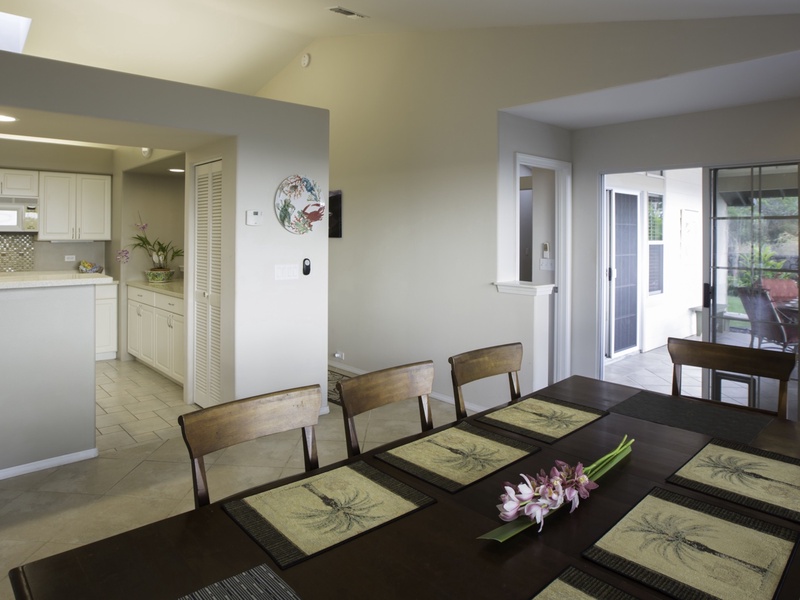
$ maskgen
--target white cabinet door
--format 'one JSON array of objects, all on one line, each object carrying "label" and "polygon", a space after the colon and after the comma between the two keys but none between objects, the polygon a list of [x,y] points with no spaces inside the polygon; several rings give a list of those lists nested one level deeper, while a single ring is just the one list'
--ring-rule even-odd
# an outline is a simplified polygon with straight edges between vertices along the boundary
[{"label": "white cabinet door", "polygon": [[39,185],[40,191],[39,211],[40,215],[40,220],[38,240],[70,240],[75,239],[76,195],[76,179],[74,174],[61,173],[41,172]]},{"label": "white cabinet door", "polygon": [[172,344],[170,323],[171,313],[165,311],[160,309],[155,309],[154,316],[155,335],[154,366],[166,373],[170,373],[172,369],[171,358],[171,348]]},{"label": "white cabinet door", "polygon": [[38,197],[39,193],[39,171],[17,170],[6,169],[0,171],[0,194],[9,197]]},{"label": "white cabinet door", "polygon": [[129,300],[128,305],[128,352],[145,364],[154,365],[154,323],[155,311],[154,307]]},{"label": "white cabinet door", "polygon": [[96,360],[116,358],[118,341],[117,330],[117,292],[116,285],[97,285],[95,294]]},{"label": "white cabinet door", "polygon": [[183,315],[173,314],[171,320],[171,339],[172,343],[171,352],[171,372],[173,379],[183,384],[184,382],[185,365],[186,357],[185,348],[186,344],[185,339],[186,334],[185,325],[185,319]]},{"label": "white cabinet door", "polygon": [[40,222],[38,239],[46,241],[61,240],[111,240],[111,176],[65,173],[41,172],[39,178],[40,198],[39,202]]},{"label": "white cabinet door", "polygon": [[76,179],[76,204],[77,208],[76,219],[77,230],[76,235],[77,239],[92,240],[111,240],[111,176],[77,174]]}]

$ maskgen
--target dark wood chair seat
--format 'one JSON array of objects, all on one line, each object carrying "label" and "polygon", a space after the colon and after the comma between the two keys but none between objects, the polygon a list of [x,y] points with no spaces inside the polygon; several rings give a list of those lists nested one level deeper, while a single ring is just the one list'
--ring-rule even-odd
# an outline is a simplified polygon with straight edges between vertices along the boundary
[{"label": "dark wood chair seat", "polygon": [[459,421],[467,416],[462,390],[462,386],[474,381],[497,375],[508,374],[511,402],[515,402],[520,398],[519,373],[521,367],[523,352],[523,347],[521,343],[512,343],[468,351],[448,358],[451,370],[455,402],[456,416]]},{"label": "dark wood chair seat", "polygon": [[210,503],[207,477],[204,462],[204,456],[213,452],[265,436],[295,429],[301,429],[306,471],[318,468],[315,427],[318,422],[321,405],[320,385],[312,385],[238,400],[207,408],[180,416],[178,420],[191,459],[195,502],[197,508]]}]

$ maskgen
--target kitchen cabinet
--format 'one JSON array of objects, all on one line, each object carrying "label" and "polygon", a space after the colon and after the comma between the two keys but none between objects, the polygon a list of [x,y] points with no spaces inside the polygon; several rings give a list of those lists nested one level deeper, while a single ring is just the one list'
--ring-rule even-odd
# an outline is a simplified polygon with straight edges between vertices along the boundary
[{"label": "kitchen cabinet", "polygon": [[155,320],[154,293],[138,289],[132,290],[129,286],[127,309],[127,324],[128,342],[127,349],[130,354],[145,364],[154,366],[154,324]]},{"label": "kitchen cabinet", "polygon": [[26,170],[0,169],[0,196],[11,197],[38,197],[39,193],[39,172]]},{"label": "kitchen cabinet", "polygon": [[183,299],[175,295],[165,294],[129,285],[128,290],[128,352],[142,362],[148,365],[178,383],[183,384],[185,371],[185,324]]},{"label": "kitchen cabinet", "polygon": [[117,284],[99,285],[95,287],[95,317],[96,339],[96,360],[108,360],[116,358],[118,347],[117,324]]},{"label": "kitchen cabinet", "polygon": [[155,293],[154,335],[155,343],[154,366],[170,378],[182,384],[184,380],[185,346],[185,324],[183,304],[182,299]]},{"label": "kitchen cabinet", "polygon": [[39,204],[40,222],[38,239],[43,241],[64,240],[111,240],[111,176],[85,174],[46,172],[39,172]]}]

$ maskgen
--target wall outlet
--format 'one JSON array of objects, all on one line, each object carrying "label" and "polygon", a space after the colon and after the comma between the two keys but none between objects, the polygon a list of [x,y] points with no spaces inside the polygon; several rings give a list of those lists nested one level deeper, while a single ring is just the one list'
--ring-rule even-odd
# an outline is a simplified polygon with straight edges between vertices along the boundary
[{"label": "wall outlet", "polygon": [[344,352],[340,351],[336,351],[334,354],[334,358],[341,360],[345,360],[345,356]]},{"label": "wall outlet", "polygon": [[74,255],[65,255],[64,259],[66,263],[67,262],[75,262],[76,260],[76,256]]}]

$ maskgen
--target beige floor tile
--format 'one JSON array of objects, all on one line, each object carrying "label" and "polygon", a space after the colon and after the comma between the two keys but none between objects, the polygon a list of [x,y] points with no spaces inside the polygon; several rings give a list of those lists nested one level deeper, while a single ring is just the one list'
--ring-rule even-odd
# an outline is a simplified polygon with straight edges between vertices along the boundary
[{"label": "beige floor tile", "polygon": [[162,440],[168,440],[176,438],[181,438],[182,434],[180,429],[177,425],[167,429],[159,430],[155,432]]},{"label": "beige floor tile", "polygon": [[118,448],[136,443],[135,439],[126,432],[112,433],[100,436],[96,440],[96,445],[99,452],[109,449]]},{"label": "beige floor tile", "polygon": [[[40,541],[13,540],[9,539],[0,539],[0,573],[7,574],[9,570],[22,564],[29,561],[31,556],[44,544]],[[10,589],[10,584],[6,583]]]},{"label": "beige floor tile", "polygon": [[188,463],[183,464],[153,461],[143,461],[135,469],[109,490],[108,495],[125,495],[143,498],[162,498],[180,500],[192,486],[190,469]]},{"label": "beige floor tile", "polygon": [[99,457],[94,459],[82,461],[60,467],[40,484],[36,490],[41,491],[92,494],[101,495],[107,492],[138,465],[139,461],[131,460],[117,460]]},{"label": "beige floor tile", "polygon": [[70,521],[71,515],[99,499],[101,495],[77,494],[54,492],[27,491],[0,509],[0,539],[49,542],[65,523]]},{"label": "beige floor tile", "polygon": [[116,412],[96,417],[95,426],[99,429],[128,422],[137,421],[137,417],[131,414],[127,410],[125,411]]},{"label": "beige floor tile", "polygon": [[419,421],[391,420],[370,420],[370,422],[365,435],[359,438],[359,441],[366,443],[388,443],[410,435],[416,434],[421,432],[421,427]]},{"label": "beige floor tile", "polygon": [[0,490],[5,491],[12,490],[21,491],[34,490],[44,480],[56,470],[56,468],[51,468],[11,478],[0,480]]},{"label": "beige floor tile", "polygon": [[295,432],[295,436],[291,438],[270,436],[247,442],[225,449],[217,459],[214,464],[221,465],[256,466],[283,468],[293,454],[301,444],[301,438],[299,433]]},{"label": "beige floor tile", "polygon": [[121,424],[124,430],[133,436],[151,432],[171,427],[171,425],[159,417],[154,417],[152,418],[125,423]]},{"label": "beige floor tile", "polygon": [[144,443],[162,440],[156,433],[152,432],[142,434],[133,436],[137,443]]},{"label": "beige floor tile", "polygon": [[69,544],[86,544],[102,539],[166,518],[180,499],[147,498],[128,496],[104,496],[82,511],[76,511],[68,522],[53,536],[52,541]]},{"label": "beige floor tile", "polygon": [[154,413],[155,411],[167,408],[167,405],[153,396],[148,395],[146,400],[140,398],[138,403],[127,406],[127,409],[133,414],[137,414],[146,412],[150,412]]},{"label": "beige floor tile", "polygon": [[125,460],[135,460],[139,462],[148,458],[154,452],[160,448],[164,441],[160,441],[145,443],[140,443],[129,445],[119,448],[112,448],[101,453],[102,457]]},{"label": "beige floor tile", "polygon": [[[185,444],[181,436],[162,442],[148,457],[148,460],[163,462],[170,462],[184,464],[188,469],[189,461],[189,455]],[[207,455],[205,462],[207,466],[214,463],[221,452],[217,452]]]},{"label": "beige floor tile", "polygon": [[97,430],[97,434],[101,435],[107,435],[113,433],[125,432],[119,425],[112,425],[114,426],[99,428]]},{"label": "beige floor tile", "polygon": [[[207,468],[208,484],[211,501],[213,502],[239,492],[279,479],[283,468],[228,465],[221,465],[217,463]],[[189,469],[188,462],[185,468]]]}]

